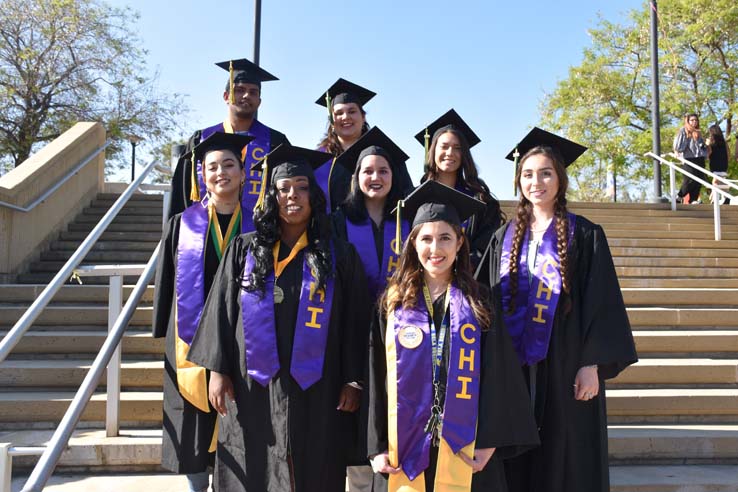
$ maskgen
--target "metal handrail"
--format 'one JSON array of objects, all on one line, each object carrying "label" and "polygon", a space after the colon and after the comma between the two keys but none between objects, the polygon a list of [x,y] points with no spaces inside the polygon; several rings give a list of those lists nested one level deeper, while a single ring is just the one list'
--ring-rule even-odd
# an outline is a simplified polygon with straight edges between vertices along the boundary
[{"label": "metal handrail", "polygon": [[720,176],[684,158],[673,152],[666,155],[668,155],[675,158],[681,162],[682,164],[687,165],[711,177],[715,180],[730,188],[738,190],[738,185],[733,181],[726,178],[727,177]]},{"label": "metal handrail", "polygon": [[64,416],[49,442],[46,449],[31,473],[21,492],[36,492],[41,491],[50,477],[68,443],[71,436],[97,386],[103,372],[120,343],[122,337],[154,273],[158,258],[158,252],[162,242],[159,242],[121,312],[114,324],[102,347]]},{"label": "metal handrail", "polygon": [[[732,200],[737,198],[724,191],[724,190],[706,181],[683,169],[676,164],[665,159],[661,156],[656,155],[652,152],[647,152],[645,156],[659,161],[660,163],[669,167],[670,185],[670,193],[671,207],[672,211],[676,211],[675,170],[699,183],[716,193],[721,195],[727,199]],[[716,241],[721,240],[721,228],[720,205],[719,200],[715,199],[713,203],[714,237]],[[706,173],[710,172],[696,165],[696,168]]]},{"label": "metal handrail", "polygon": [[137,179],[131,183],[106,213],[43,291],[0,342],[0,362],[4,361],[26,332],[59,290],[71,276],[74,270],[92,248],[95,243],[155,166],[156,162],[151,162]]},{"label": "metal handrail", "polygon": [[0,201],[0,206],[26,213],[34,209],[38,205],[44,201],[74,175],[75,175],[93,159],[99,155],[103,151],[111,144],[113,140],[107,140],[104,144],[87,157],[79,164],[67,173],[61,180],[57,181],[39,197],[26,207],[21,207],[17,205],[2,201]]}]

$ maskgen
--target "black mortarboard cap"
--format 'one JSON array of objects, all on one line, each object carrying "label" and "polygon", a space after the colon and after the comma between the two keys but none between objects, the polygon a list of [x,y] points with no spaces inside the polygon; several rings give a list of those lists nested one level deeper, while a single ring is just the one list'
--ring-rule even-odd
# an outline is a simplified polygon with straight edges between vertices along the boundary
[{"label": "black mortarboard cap", "polygon": [[282,144],[266,155],[264,159],[252,165],[251,170],[260,170],[262,174],[262,183],[260,195],[256,206],[261,206],[264,194],[271,183],[279,179],[304,176],[314,180],[314,170],[318,168],[333,158],[332,154],[286,144]]},{"label": "black mortarboard cap", "polygon": [[342,103],[355,103],[363,108],[364,105],[376,95],[376,93],[342,78],[339,78],[325,93],[314,102],[329,109],[329,115],[333,104]]},{"label": "black mortarboard cap", "polygon": [[[535,127],[507,154],[506,159],[515,162],[526,153],[533,148],[537,146],[548,146],[558,151],[562,157],[564,165],[568,166],[578,159],[588,148],[562,137],[536,127]],[[516,150],[518,155],[516,156]]]},{"label": "black mortarboard cap", "polygon": [[426,148],[426,161],[427,159],[428,147],[431,140],[439,130],[445,130],[450,128],[455,129],[464,135],[468,143],[470,148],[478,144],[481,140],[473,131],[454,109],[451,109],[431,123],[425,128],[415,135],[415,139]]},{"label": "black mortarboard cap", "polygon": [[234,85],[238,83],[247,83],[254,84],[260,87],[262,82],[278,80],[278,78],[247,59],[237,59],[216,63],[217,66],[229,72],[229,100],[232,105],[235,99],[234,94]]},{"label": "black mortarboard cap", "polygon": [[408,218],[413,218],[412,226],[428,222],[444,221],[458,226],[469,217],[485,209],[485,203],[452,188],[432,180],[427,180],[402,201],[403,214]]},{"label": "black mortarboard cap", "polygon": [[337,158],[337,162],[344,166],[350,173],[354,172],[360,160],[369,155],[380,155],[387,159],[393,171],[404,166],[409,157],[402,149],[398,146],[383,132],[379,128],[375,126],[368,131]]},{"label": "black mortarboard cap", "polygon": [[201,141],[190,151],[183,156],[186,159],[190,159],[192,163],[191,189],[190,196],[193,201],[199,200],[199,189],[198,180],[196,174],[196,163],[203,160],[205,156],[208,152],[219,150],[229,150],[235,154],[239,159],[240,164],[243,165],[244,157],[244,149],[255,137],[238,134],[232,134],[220,132],[216,132]]}]

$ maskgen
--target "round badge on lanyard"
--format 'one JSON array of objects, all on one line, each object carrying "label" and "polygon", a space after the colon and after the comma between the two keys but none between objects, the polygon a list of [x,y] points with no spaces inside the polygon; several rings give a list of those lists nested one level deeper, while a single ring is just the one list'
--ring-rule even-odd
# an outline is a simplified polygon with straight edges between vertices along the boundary
[{"label": "round badge on lanyard", "polygon": [[400,329],[398,336],[399,343],[405,348],[409,349],[413,349],[418,347],[422,343],[423,335],[423,331],[418,327],[409,325]]}]

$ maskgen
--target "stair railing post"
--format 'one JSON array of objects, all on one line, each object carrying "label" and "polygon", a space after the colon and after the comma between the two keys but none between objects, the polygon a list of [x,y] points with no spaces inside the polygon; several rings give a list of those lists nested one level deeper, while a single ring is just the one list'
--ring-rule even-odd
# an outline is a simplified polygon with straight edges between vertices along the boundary
[{"label": "stair railing post", "polygon": [[10,452],[11,443],[0,443],[0,492],[11,492],[12,468],[12,456]]},{"label": "stair railing post", "polygon": [[[121,346],[122,342],[120,342],[113,353],[107,367],[107,388],[106,411],[106,437],[116,437],[119,433],[120,391],[121,351]],[[120,275],[111,275],[109,279],[108,333],[110,333],[122,310],[123,288],[123,277]]]},{"label": "stair railing post", "polygon": [[721,198],[720,194],[716,192],[715,195],[715,199],[713,200],[714,216],[714,232],[716,241],[721,241],[721,226],[720,203],[720,198]]},{"label": "stair railing post", "polygon": [[675,180],[676,182],[675,170],[673,166],[669,166],[670,191],[671,209],[672,211],[676,211],[677,207],[676,206],[676,199]]}]

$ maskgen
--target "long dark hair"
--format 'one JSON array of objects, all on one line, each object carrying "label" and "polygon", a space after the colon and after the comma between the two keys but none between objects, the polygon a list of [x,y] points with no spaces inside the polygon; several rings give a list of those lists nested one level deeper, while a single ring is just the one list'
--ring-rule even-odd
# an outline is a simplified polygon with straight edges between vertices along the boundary
[{"label": "long dark hair", "polygon": [[554,204],[554,216],[557,239],[557,251],[560,262],[560,271],[562,282],[562,289],[567,296],[564,304],[564,313],[568,312],[570,308],[570,301],[568,297],[570,293],[570,259],[568,255],[568,235],[569,225],[566,195],[568,187],[568,178],[561,154],[553,148],[548,146],[536,146],[530,150],[522,157],[516,171],[515,182],[518,193],[520,197],[516,210],[516,218],[510,227],[514,227],[512,243],[509,262],[510,266],[510,287],[511,299],[508,312],[512,313],[515,308],[514,301],[517,294],[519,282],[519,262],[521,250],[521,245],[531,221],[533,207],[530,201],[523,195],[520,182],[524,162],[529,158],[536,155],[543,155],[551,161],[559,182]]},{"label": "long dark hair", "polygon": [[[419,224],[413,228],[404,244],[398,267],[390,279],[387,286],[378,303],[383,316],[399,307],[410,309],[416,305],[423,282],[423,270],[415,246],[415,241],[423,224]],[[465,238],[456,256],[453,279],[470,304],[476,319],[480,324],[483,330],[489,329],[492,317],[490,308],[483,300],[479,292],[479,285],[473,277],[471,266],[469,241]],[[464,237],[460,226],[449,224],[453,229],[458,239]]]},{"label": "long dark hair", "polygon": [[719,125],[715,124],[709,127],[709,131],[710,145],[712,147],[718,148],[725,147],[726,143],[721,129]]},{"label": "long dark hair", "polygon": [[[266,277],[274,268],[273,246],[281,238],[281,231],[279,223],[279,208],[277,197],[276,183],[273,183],[265,194],[263,208],[254,209],[254,222],[256,233],[253,237],[250,245],[250,249],[254,257],[255,265],[250,275],[241,279],[242,288],[249,292],[264,291]],[[331,234],[330,221],[325,212],[326,200],[322,191],[313,178],[309,178],[311,217],[307,230],[308,244],[305,250],[307,264],[314,273],[317,281],[317,290],[325,287],[327,280],[333,273],[330,242]]]},{"label": "long dark hair", "polygon": [[473,159],[467,139],[462,132],[457,129],[452,127],[448,127],[435,132],[430,143],[426,165],[427,170],[422,179],[421,183],[429,179],[437,181],[440,174],[435,159],[435,151],[439,138],[446,133],[451,133],[457,137],[460,143],[462,156],[461,163],[457,172],[457,183],[473,193],[474,197],[488,204],[492,203],[496,213],[501,217],[504,223],[505,218],[501,211],[498,200],[493,196],[489,188],[484,181],[479,178],[477,167]]},{"label": "long dark hair", "polygon": [[[343,203],[343,209],[345,214],[348,219],[355,223],[359,223],[364,221],[368,218],[368,214],[365,203],[365,197],[359,186],[359,175],[362,162],[358,162],[352,175],[350,191]],[[399,176],[391,162],[388,162],[392,173],[392,179],[390,191],[386,197],[384,208],[384,218],[392,218],[391,212],[395,208],[397,201],[403,198],[403,190],[400,189]]]},{"label": "long dark hair", "polygon": [[[329,117],[326,133],[318,146],[324,149],[324,151],[329,153],[336,157],[340,155],[344,150],[335,131],[334,122],[334,117]],[[352,104],[356,104],[360,112],[364,118],[364,122],[361,129],[361,135],[363,135],[371,128],[366,120],[366,112],[363,107],[356,103]],[[333,110],[331,106],[331,115]]]}]

